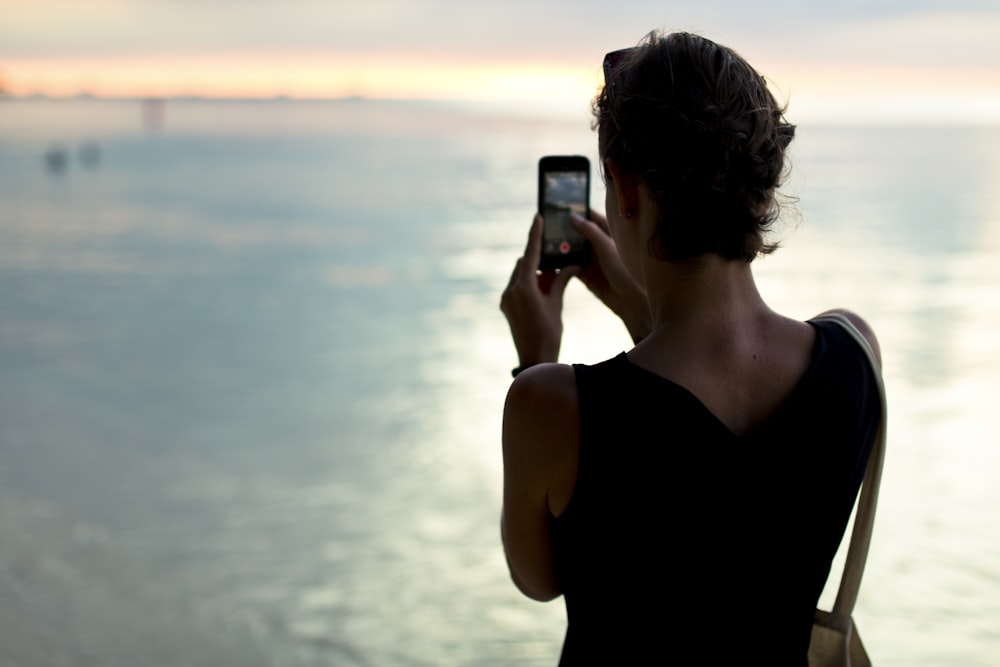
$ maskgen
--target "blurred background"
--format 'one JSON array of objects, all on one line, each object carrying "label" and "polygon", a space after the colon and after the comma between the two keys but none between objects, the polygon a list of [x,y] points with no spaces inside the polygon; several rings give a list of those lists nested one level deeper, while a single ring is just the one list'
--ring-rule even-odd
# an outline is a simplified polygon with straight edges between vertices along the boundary
[{"label": "blurred background", "polygon": [[[537,158],[546,153],[597,155],[589,114],[604,53],[637,42],[650,28],[693,30],[735,48],[768,77],[799,129],[792,150],[783,250],[754,264],[762,292],[774,308],[803,319],[837,305],[866,315],[881,338],[890,403],[889,449],[875,538],[856,616],[869,652],[880,665],[991,665],[1000,653],[1000,450],[998,446],[1000,221],[1000,8],[985,0],[820,3],[634,2],[625,8],[594,2],[320,1],[0,0],[0,665],[553,665],[565,627],[561,601],[541,605],[520,596],[508,578],[499,540],[501,407],[516,356],[497,304],[535,208]],[[573,283],[567,295],[563,361],[595,362],[630,347],[625,330]],[[603,187],[595,172],[592,202],[603,202]]]}]

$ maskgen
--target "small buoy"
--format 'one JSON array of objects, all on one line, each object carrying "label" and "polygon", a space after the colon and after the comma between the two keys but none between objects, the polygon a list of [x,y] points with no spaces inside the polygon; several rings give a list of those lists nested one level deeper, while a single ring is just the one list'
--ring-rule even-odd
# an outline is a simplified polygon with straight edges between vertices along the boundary
[{"label": "small buoy", "polygon": [[164,100],[157,98],[149,98],[142,100],[141,109],[143,124],[145,128],[154,130],[162,128],[165,122],[166,109]]},{"label": "small buoy", "polygon": [[83,166],[87,168],[94,168],[99,165],[101,154],[100,146],[93,142],[86,142],[79,147],[78,156],[80,161]]}]

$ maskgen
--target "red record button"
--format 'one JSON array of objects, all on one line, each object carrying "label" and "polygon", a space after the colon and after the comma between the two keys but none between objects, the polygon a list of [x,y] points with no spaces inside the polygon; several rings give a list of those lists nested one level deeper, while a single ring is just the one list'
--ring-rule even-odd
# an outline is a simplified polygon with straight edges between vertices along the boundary
[{"label": "red record button", "polygon": [[559,249],[562,254],[566,254],[570,252],[571,248],[570,244],[566,240],[560,243]]}]

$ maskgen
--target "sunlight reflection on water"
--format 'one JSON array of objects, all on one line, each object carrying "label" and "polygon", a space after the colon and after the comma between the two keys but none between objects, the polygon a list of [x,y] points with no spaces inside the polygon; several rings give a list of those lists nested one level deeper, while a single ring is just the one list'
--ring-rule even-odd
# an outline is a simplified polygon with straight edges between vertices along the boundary
[{"label": "sunlight reflection on water", "polygon": [[[103,664],[447,665],[554,664],[565,626],[560,601],[541,606],[521,597],[509,580],[499,543],[500,411],[516,355],[497,303],[533,214],[536,158],[543,153],[589,152],[595,143],[585,120],[513,119],[452,109],[280,104],[167,106],[163,128],[144,134],[135,107],[45,103],[39,110],[0,104],[0,454],[0,619],[17,639],[0,648],[30,667],[98,657]],[[857,614],[865,643],[880,665],[991,664],[1000,649],[1000,537],[994,515],[1000,503],[997,397],[1000,257],[1000,131],[988,128],[878,129],[799,128],[790,192],[801,197],[801,224],[785,233],[785,248],[755,265],[762,292],[774,308],[803,319],[832,306],[849,306],[866,316],[880,335],[890,399],[890,443],[875,540]],[[567,293],[563,361],[597,362],[629,347],[628,334],[576,283]],[[40,158],[52,139],[74,142],[72,127],[103,147],[98,168],[46,174]]]}]

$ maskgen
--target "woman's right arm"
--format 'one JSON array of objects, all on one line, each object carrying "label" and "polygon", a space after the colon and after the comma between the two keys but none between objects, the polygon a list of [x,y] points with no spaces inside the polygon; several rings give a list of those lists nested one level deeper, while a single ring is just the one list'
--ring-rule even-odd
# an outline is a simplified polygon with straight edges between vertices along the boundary
[{"label": "woman's right arm", "polygon": [[528,369],[516,378],[509,390],[503,414],[503,507],[501,521],[501,535],[512,580],[526,596],[543,602],[560,595],[550,523],[551,517],[550,498],[555,488],[567,486],[568,476],[575,479],[576,469],[571,463],[571,451],[579,440],[579,411],[573,367],[560,364],[543,364]]}]

